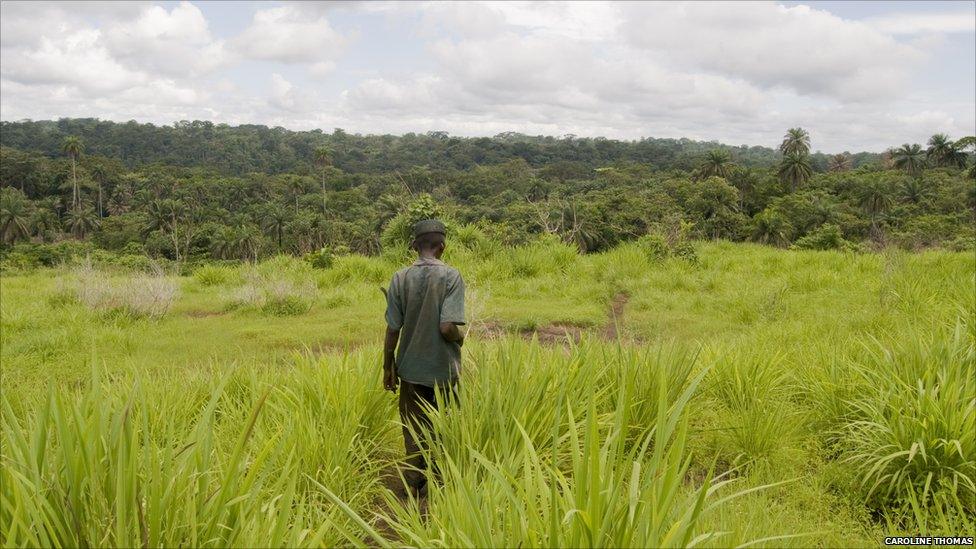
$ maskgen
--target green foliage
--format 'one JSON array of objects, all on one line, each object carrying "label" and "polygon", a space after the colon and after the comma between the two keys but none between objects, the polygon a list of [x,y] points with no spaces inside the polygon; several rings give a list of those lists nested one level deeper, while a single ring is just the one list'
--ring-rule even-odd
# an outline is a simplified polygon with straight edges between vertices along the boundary
[{"label": "green foliage", "polygon": [[649,260],[656,261],[665,259],[671,255],[671,250],[667,241],[663,235],[657,234],[650,234],[638,238],[637,245]]},{"label": "green foliage", "polygon": [[845,250],[852,251],[856,250],[856,246],[852,243],[844,239],[840,229],[837,225],[828,223],[800,238],[794,243],[793,247],[797,249],[818,250]]},{"label": "green foliage", "polygon": [[[753,240],[785,247],[827,222],[838,225],[846,240],[915,247],[958,246],[976,197],[966,173],[964,139],[958,145],[943,135],[933,136],[928,150],[910,146],[911,167],[899,152],[885,157],[859,152],[829,161],[826,155],[810,153],[809,134],[797,127],[786,133],[781,153],[759,147],[728,147],[712,143],[647,139],[632,143],[566,137],[561,139],[505,134],[491,138],[465,139],[437,135],[357,136],[346,133],[294,132],[257,126],[228,127],[202,122],[183,122],[167,127],[67,119],[56,122],[4,122],[0,150],[0,251],[25,242],[55,242],[69,236],[116,252],[135,242],[151,257],[191,265],[210,258],[254,262],[281,253],[303,256],[325,248],[386,257],[396,263],[408,257],[411,223],[427,216],[446,218],[452,232],[465,225],[476,225],[496,242],[511,246],[550,233],[585,253],[603,251],[645,234],[667,218],[680,217],[694,224],[695,239]],[[84,141],[84,151],[61,152],[68,135]],[[17,268],[32,268],[30,258],[15,253]],[[496,251],[479,244],[472,255],[485,258]],[[940,216],[958,230],[924,222]],[[888,169],[896,164],[912,175]]]},{"label": "green foliage", "polygon": [[907,502],[911,494],[928,500],[934,494],[950,494],[964,502],[976,501],[976,350],[963,325],[948,333],[940,333],[933,339],[900,343],[892,349],[877,345],[851,366],[858,377],[859,398],[850,402],[849,418],[839,435],[848,449],[846,458],[859,473],[861,487],[867,500],[877,506]]},{"label": "green foliage", "polygon": [[401,250],[407,248],[413,240],[412,233],[413,225],[421,220],[430,219],[439,219],[444,222],[450,235],[451,225],[449,220],[444,219],[444,213],[441,205],[436,202],[430,194],[423,193],[410,202],[405,211],[400,213],[388,222],[380,237],[381,244],[384,250]]},{"label": "green foliage", "polygon": [[306,314],[316,301],[317,291],[312,278],[312,267],[306,262],[291,256],[279,255],[246,269],[243,274],[243,283],[234,289],[231,293],[225,307],[231,309],[257,310],[264,314],[274,316],[292,316]]},{"label": "green foliage", "polygon": [[236,274],[234,270],[226,266],[218,265],[208,264],[200,267],[193,272],[193,278],[203,286],[216,286],[225,285],[230,282],[235,278]]},{"label": "green foliage", "polygon": [[314,269],[326,269],[331,268],[335,260],[335,256],[329,248],[324,247],[316,251],[305,254],[304,258]]}]

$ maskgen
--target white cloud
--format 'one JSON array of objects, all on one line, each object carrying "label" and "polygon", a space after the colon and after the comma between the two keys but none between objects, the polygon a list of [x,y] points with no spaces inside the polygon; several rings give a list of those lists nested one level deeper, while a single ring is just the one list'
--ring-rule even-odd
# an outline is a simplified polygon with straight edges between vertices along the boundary
[{"label": "white cloud", "polygon": [[976,32],[976,19],[971,11],[959,11],[948,13],[897,13],[869,19],[865,23],[881,32],[892,34],[952,33],[971,33]]},{"label": "white cloud", "polygon": [[119,91],[129,86],[140,84],[146,80],[144,75],[127,69],[115,60],[100,42],[100,31],[87,29],[62,34],[58,40],[42,36],[37,47],[29,49],[7,47],[0,50],[0,73],[7,79],[23,84],[60,84],[74,86],[91,93],[107,93]]},{"label": "white cloud", "polygon": [[189,2],[182,2],[169,11],[160,6],[147,6],[135,20],[118,21],[106,27],[104,40],[113,56],[128,65],[139,69],[173,75],[194,75],[211,71],[228,61],[222,41],[215,40],[210,33],[208,22],[198,8]]},{"label": "white cloud", "polygon": [[345,38],[333,29],[328,20],[323,16],[312,19],[308,17],[306,12],[292,5],[256,11],[249,27],[233,40],[234,49],[249,59],[276,61],[286,63],[320,63],[334,61],[341,52],[346,42]]},{"label": "white cloud", "polygon": [[787,7],[770,3],[691,2],[679,3],[628,4],[625,9],[627,22],[620,27],[628,43],[668,57],[675,66],[688,65],[712,72],[743,78],[763,87],[786,86],[801,94],[815,94],[843,100],[872,101],[891,97],[907,79],[913,68],[923,61],[923,53],[863,23],[843,19],[827,12],[803,6]]}]

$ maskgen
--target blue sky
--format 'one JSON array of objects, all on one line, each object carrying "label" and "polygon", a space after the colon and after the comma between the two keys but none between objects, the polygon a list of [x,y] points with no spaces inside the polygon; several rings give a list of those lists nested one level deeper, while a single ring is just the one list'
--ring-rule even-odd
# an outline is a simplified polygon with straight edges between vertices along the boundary
[{"label": "blue sky", "polygon": [[603,136],[615,138],[684,137],[738,144],[775,146],[787,128],[799,125],[810,130],[814,149],[830,152],[883,149],[906,142],[923,142],[936,131],[956,136],[976,134],[976,2],[798,2],[674,3],[370,2],[320,3],[258,2],[28,3],[7,1],[0,4],[0,119],[9,120],[87,116],[168,124],[183,119],[278,125],[293,129],[336,128],[362,133],[401,133],[440,130],[459,135],[489,135],[512,130],[531,134]]}]

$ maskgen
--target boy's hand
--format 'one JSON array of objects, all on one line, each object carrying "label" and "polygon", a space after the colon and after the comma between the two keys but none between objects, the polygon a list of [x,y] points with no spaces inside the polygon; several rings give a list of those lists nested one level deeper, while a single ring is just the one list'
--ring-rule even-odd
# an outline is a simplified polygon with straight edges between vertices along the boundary
[{"label": "boy's hand", "polygon": [[398,377],[396,373],[395,368],[391,367],[384,367],[384,371],[383,382],[385,390],[392,391],[390,392],[396,393],[398,385]]}]

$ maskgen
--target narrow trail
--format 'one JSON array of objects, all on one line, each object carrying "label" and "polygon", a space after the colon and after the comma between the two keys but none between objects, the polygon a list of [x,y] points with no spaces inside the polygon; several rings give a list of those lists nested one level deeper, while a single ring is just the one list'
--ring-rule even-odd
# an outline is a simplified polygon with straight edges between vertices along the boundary
[{"label": "narrow trail", "polygon": [[486,320],[472,330],[479,338],[492,339],[502,337],[508,333],[518,333],[523,339],[530,340],[535,338],[543,345],[562,345],[570,341],[578,344],[584,333],[591,332],[608,341],[616,341],[623,325],[624,310],[630,299],[630,295],[625,292],[618,292],[609,303],[606,323],[597,329],[566,322],[556,322],[540,326],[515,330],[507,328],[500,322],[496,320]]},{"label": "narrow trail", "polygon": [[630,299],[630,295],[625,292],[619,292],[611,300],[607,323],[604,328],[602,335],[605,340],[618,340],[619,328],[622,327],[624,310]]}]

